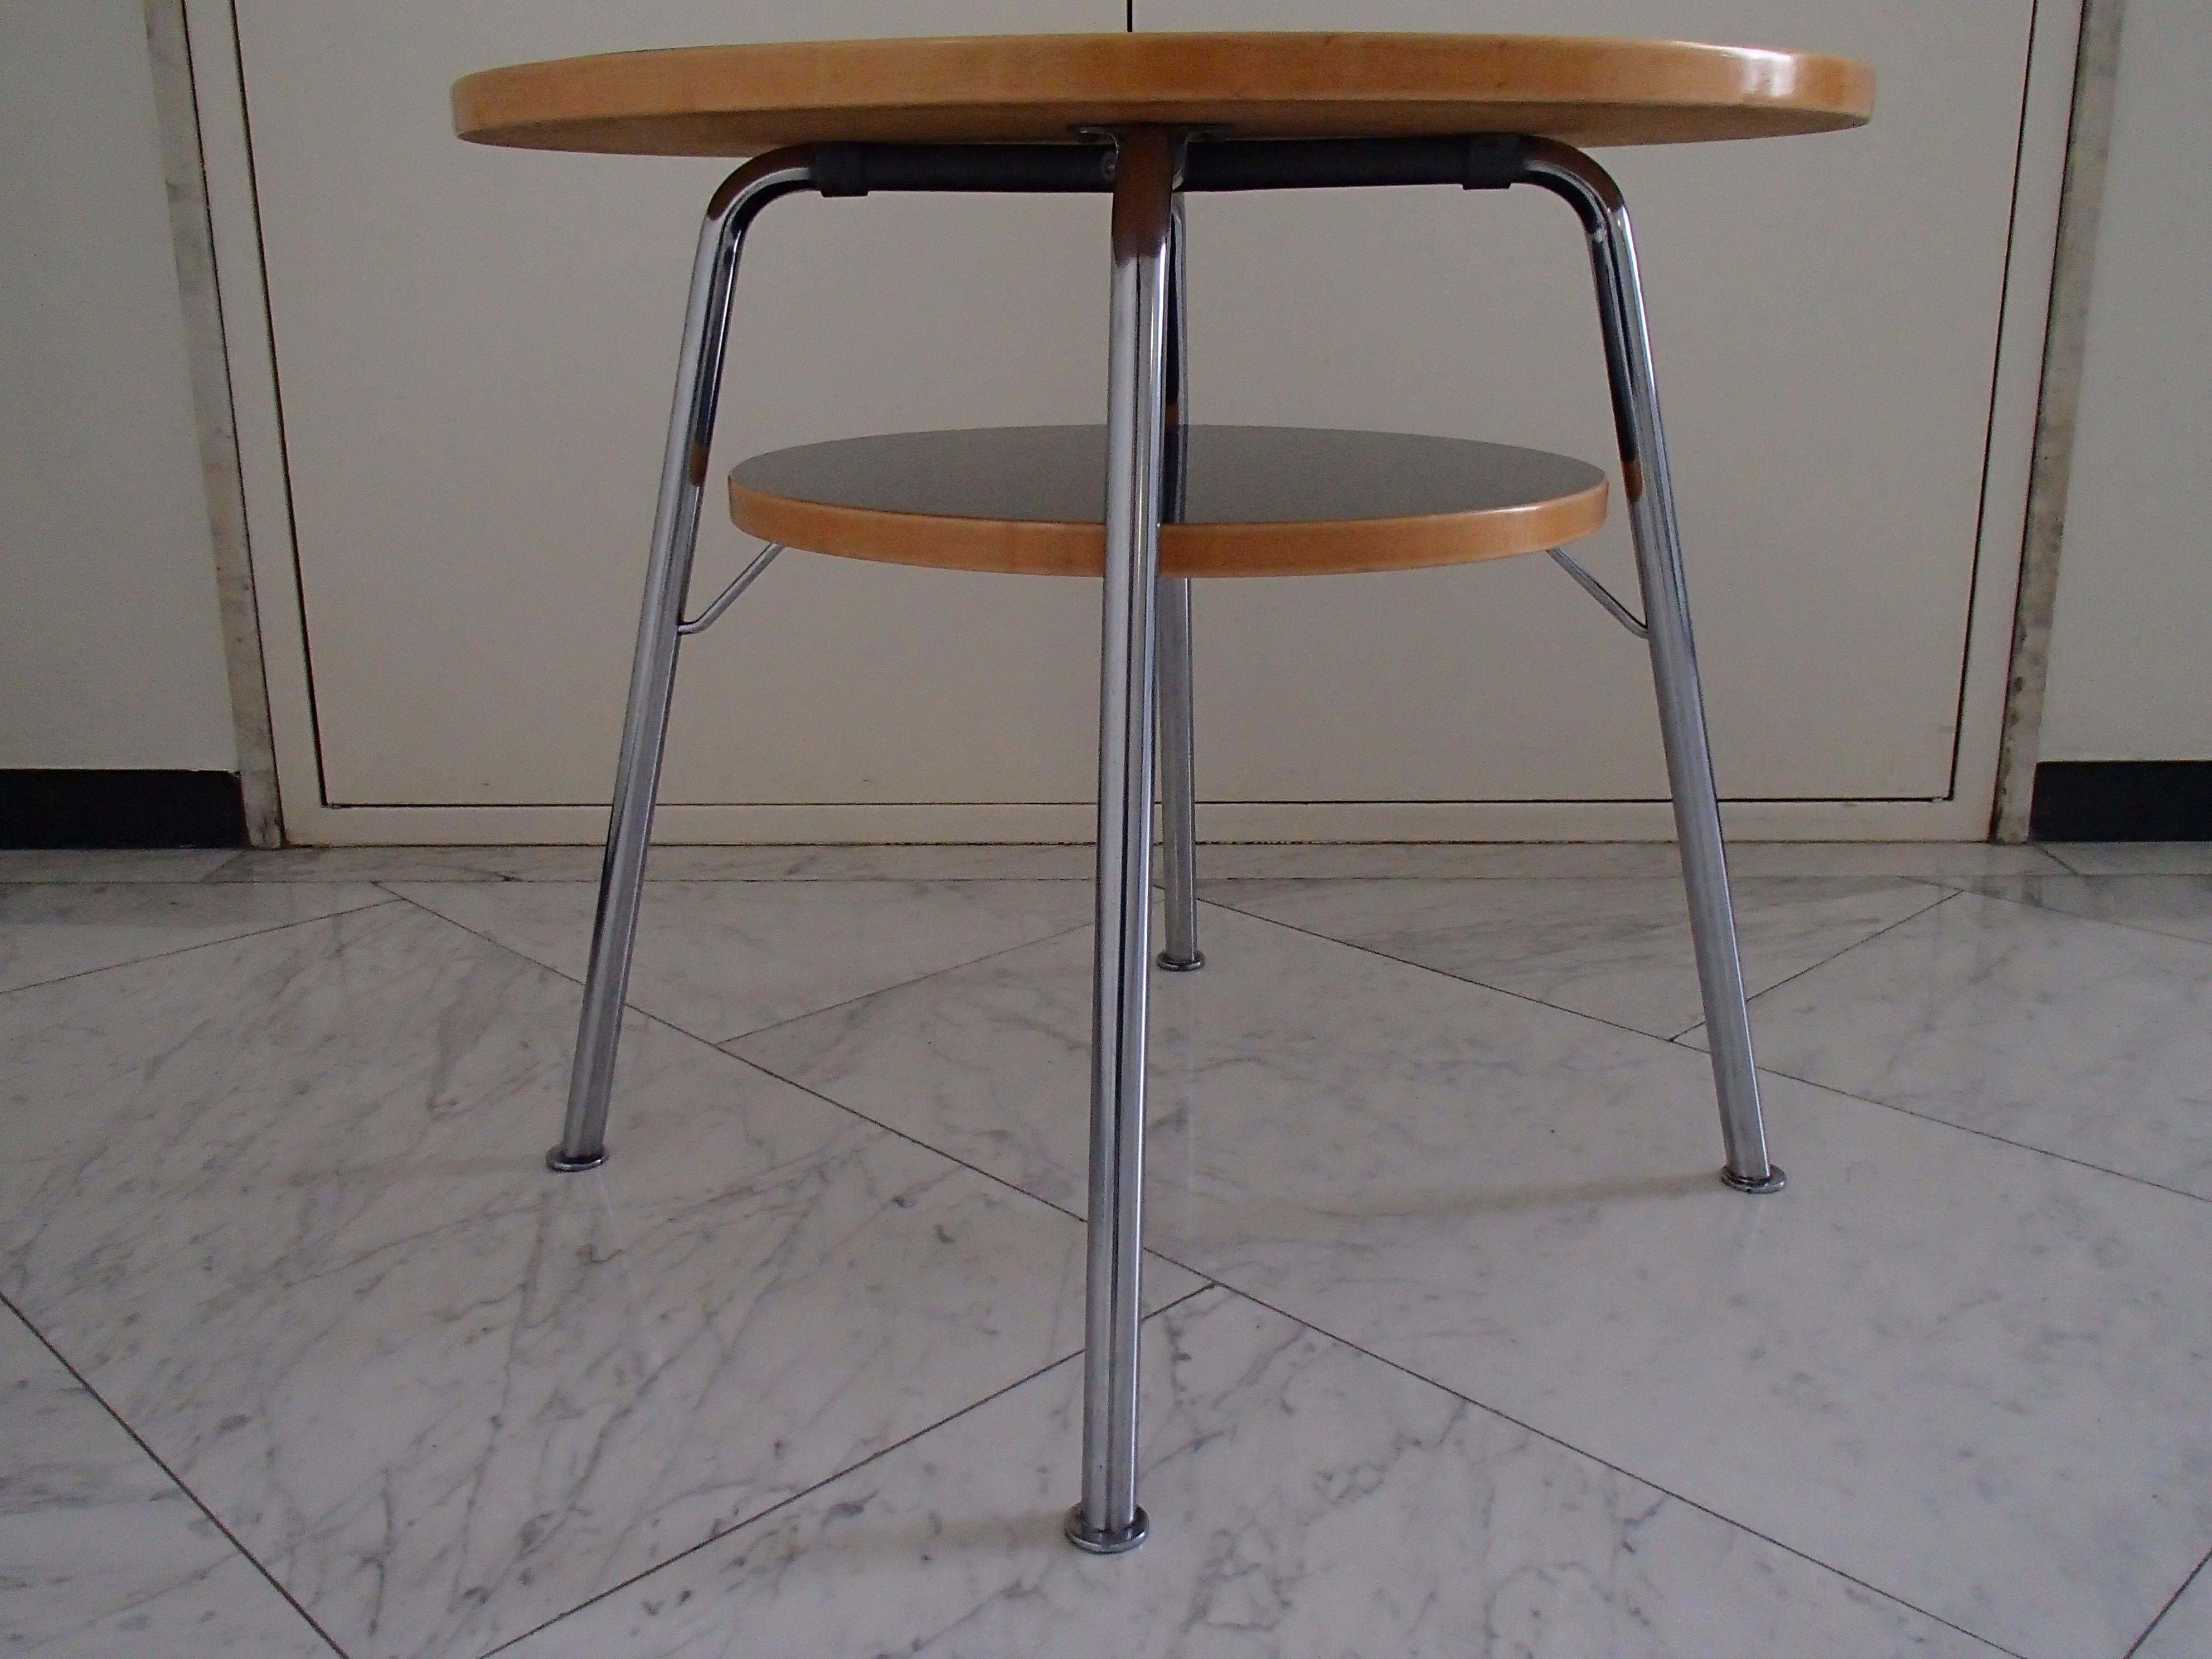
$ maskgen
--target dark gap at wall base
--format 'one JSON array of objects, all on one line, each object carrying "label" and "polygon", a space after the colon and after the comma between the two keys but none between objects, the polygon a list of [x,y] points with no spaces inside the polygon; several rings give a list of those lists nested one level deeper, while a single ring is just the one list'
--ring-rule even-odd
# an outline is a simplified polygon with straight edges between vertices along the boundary
[{"label": "dark gap at wall base", "polygon": [[2044,763],[2036,767],[2030,814],[2030,839],[2040,841],[2212,841],[2212,760]]},{"label": "dark gap at wall base", "polygon": [[242,848],[248,844],[241,787],[237,775],[221,772],[155,770],[0,769],[0,848]]}]

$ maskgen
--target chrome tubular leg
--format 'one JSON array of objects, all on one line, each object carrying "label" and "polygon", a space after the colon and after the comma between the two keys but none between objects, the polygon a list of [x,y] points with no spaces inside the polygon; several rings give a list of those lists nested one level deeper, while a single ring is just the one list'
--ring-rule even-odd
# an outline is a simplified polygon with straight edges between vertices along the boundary
[{"label": "chrome tubular leg", "polygon": [[1617,185],[1595,161],[1565,145],[1540,141],[1531,144],[1527,176],[1574,204],[1589,236],[1639,577],[1723,1137],[1727,1184],[1752,1194],[1780,1191],[1784,1174],[1768,1159],[1747,1003],[1725,863],[1725,854],[1649,335],[1628,212]]},{"label": "chrome tubular leg", "polygon": [[605,1132],[686,596],[715,414],[733,283],[744,232],[766,202],[811,184],[813,173],[808,153],[799,149],[761,156],[731,175],[711,200],[699,238],[689,297],[577,1040],[562,1139],[547,1155],[548,1166],[562,1173],[592,1169],[605,1161]]},{"label": "chrome tubular leg", "polygon": [[1157,963],[1165,970],[1190,971],[1202,968],[1206,961],[1199,945],[1194,810],[1194,732],[1192,682],[1191,583],[1188,578],[1163,578],[1159,583],[1158,632],[1159,758],[1164,872],[1164,937]]},{"label": "chrome tubular leg", "polygon": [[[1205,964],[1198,943],[1191,580],[1186,577],[1163,577],[1158,580],[1158,739],[1165,894],[1164,946],[1156,960],[1164,969],[1194,971]],[[1182,198],[1176,196],[1172,216],[1164,398],[1167,428],[1164,446],[1164,517],[1167,522],[1181,521],[1188,463],[1186,235]]]},{"label": "chrome tubular leg", "polygon": [[1137,1399],[1153,729],[1154,612],[1164,459],[1168,250],[1176,144],[1160,130],[1136,129],[1121,135],[1113,200],[1099,788],[1082,1492],[1065,1526],[1069,1540],[1092,1553],[1118,1553],[1143,1541],[1148,1522],[1136,1503]]}]

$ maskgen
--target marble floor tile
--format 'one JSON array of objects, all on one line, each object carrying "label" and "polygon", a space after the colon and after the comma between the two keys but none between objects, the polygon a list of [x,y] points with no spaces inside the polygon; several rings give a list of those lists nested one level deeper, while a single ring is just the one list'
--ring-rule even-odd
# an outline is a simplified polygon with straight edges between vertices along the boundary
[{"label": "marble floor tile", "polygon": [[1066,1364],[550,1627],[514,1649],[515,1658],[733,1659],[739,1655],[1085,1656],[1522,1656],[1523,1659],[1838,1659],[1880,1655],[1996,1659],[1985,1644],[1229,1292],[1209,1291],[1148,1322],[1143,1358],[1142,1494],[1153,1535],[1136,1553],[1103,1561],[1077,1554],[1058,1536],[1079,1407],[1079,1367]]},{"label": "marble floor tile", "polygon": [[248,1659],[325,1659],[334,1651],[11,1311],[0,1308],[0,1652],[67,1659],[140,1659],[148,1655],[238,1655]]},{"label": "marble floor tile", "polygon": [[[1678,878],[1561,880],[1498,878],[1461,881],[1397,880],[1226,882],[1201,889],[1225,906],[1665,1038],[1699,1024],[1703,1013],[1686,901]],[[1882,878],[1753,878],[1733,883],[1739,942],[1748,988],[1754,993],[1802,971],[1945,897],[1948,890]]]},{"label": "marble floor tile", "polygon": [[1818,1084],[2212,1199],[2212,946],[1962,893],[1753,1001],[1754,1030],[1762,1064]]},{"label": "marble floor tile", "polygon": [[[413,906],[392,904],[203,949],[185,975],[165,959],[0,997],[0,1108],[20,1146],[0,1170],[0,1286],[352,1656],[477,1655],[1066,1355],[1080,1344],[1082,1231],[1069,1218],[642,1017],[627,1032],[607,1169],[556,1178],[539,1161],[560,1115],[575,986]],[[1163,1263],[1148,1276],[1155,1299],[1186,1293],[1200,1281]]]},{"label": "marble floor tile", "polygon": [[2212,841],[2160,842],[2057,842],[2045,844],[2045,849],[2064,868],[2086,876],[2148,875],[2212,875]]},{"label": "marble floor tile", "polygon": [[[647,862],[647,880],[937,880],[1088,879],[1094,867],[1093,848],[1087,844],[756,845],[728,846],[669,845],[655,847]],[[222,881],[349,880],[597,882],[604,854],[594,846],[347,847],[216,854],[212,879]]]},{"label": "marble floor tile", "polygon": [[2066,875],[1987,878],[1963,884],[1983,896],[2212,944],[2212,875],[2154,875],[2090,877]]},{"label": "marble floor tile", "polygon": [[[1199,861],[1202,879],[1241,879],[1680,878],[1680,861],[1675,846],[1670,842],[1310,843],[1200,846]],[[1940,880],[1956,876],[2061,872],[2064,867],[2039,849],[1967,842],[1731,842],[1730,870],[1737,877],[1880,877]]]},{"label": "marble floor tile", "polygon": [[[1089,888],[1066,883],[819,881],[653,884],[646,890],[629,991],[631,1005],[708,1042],[724,1040],[1084,924],[1093,913]],[[587,967],[596,889],[573,884],[516,883],[501,884],[392,884],[392,891],[579,981]]]},{"label": "marble floor tile", "polygon": [[2212,1571],[2203,1565],[2141,1644],[2129,1655],[2128,1659],[2203,1659],[2212,1653]]},{"label": "marble floor tile", "polygon": [[386,892],[366,884],[319,884],[270,890],[220,888],[204,884],[162,884],[134,883],[104,884],[0,884],[0,992],[285,926],[337,912],[392,902]]},{"label": "marble floor tile", "polygon": [[[1155,1247],[1201,1272],[2030,1659],[2122,1651],[2212,1542],[2212,1206],[1783,1078],[1766,1080],[1771,1139],[1791,1189],[1755,1200],[1722,1188],[1709,1065],[1692,1051],[1208,906],[1206,969],[1157,980],[1150,1215]],[[737,1052],[1031,1190],[1066,1203],[1080,1191],[1089,941],[1078,933],[744,1039]]]},{"label": "marble floor tile", "polygon": [[0,882],[58,883],[186,882],[198,880],[230,862],[238,854],[224,849],[143,849],[53,850],[0,849]]},{"label": "marble floor tile", "polygon": [[1950,878],[2014,873],[2057,872],[2063,868],[2039,848],[1968,842],[1730,842],[1728,859],[1732,876],[1881,876],[1941,882]]}]

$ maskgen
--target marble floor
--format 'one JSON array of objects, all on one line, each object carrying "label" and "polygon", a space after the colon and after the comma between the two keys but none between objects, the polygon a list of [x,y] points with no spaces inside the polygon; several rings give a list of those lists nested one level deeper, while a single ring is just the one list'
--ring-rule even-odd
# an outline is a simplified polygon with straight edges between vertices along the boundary
[{"label": "marble floor", "polygon": [[1736,848],[1737,900],[1771,1139],[1790,1189],[1757,1200],[1725,1190],[1686,921],[1664,846],[1206,848],[1202,973],[1156,977],[1141,1453],[1152,1541],[1115,1561],[1078,1555],[1057,1534],[1077,1483],[1090,903],[1085,848],[668,848],[654,859],[605,1169],[549,1175],[590,921],[594,853],[543,848],[0,855],[0,1653],[140,1656],[1097,1656],[2206,1659],[2212,1636],[2212,846],[1760,845]]}]

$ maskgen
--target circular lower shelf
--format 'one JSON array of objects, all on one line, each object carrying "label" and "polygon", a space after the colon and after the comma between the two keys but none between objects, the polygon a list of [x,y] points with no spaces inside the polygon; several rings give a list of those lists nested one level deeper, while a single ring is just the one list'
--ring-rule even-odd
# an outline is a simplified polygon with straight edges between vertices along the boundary
[{"label": "circular lower shelf", "polygon": [[[1341,574],[1443,566],[1541,551],[1590,534],[1605,520],[1606,475],[1589,463],[1547,452],[1436,436],[1267,427],[1200,426],[1190,428],[1180,520],[1162,526],[1161,572],[1167,575],[1240,576]],[[742,462],[729,477],[732,520],[748,534],[797,549],[882,562],[1012,573],[1097,576],[1103,569],[1104,434],[1102,428],[1068,425],[912,433],[836,441],[774,452]]]}]

